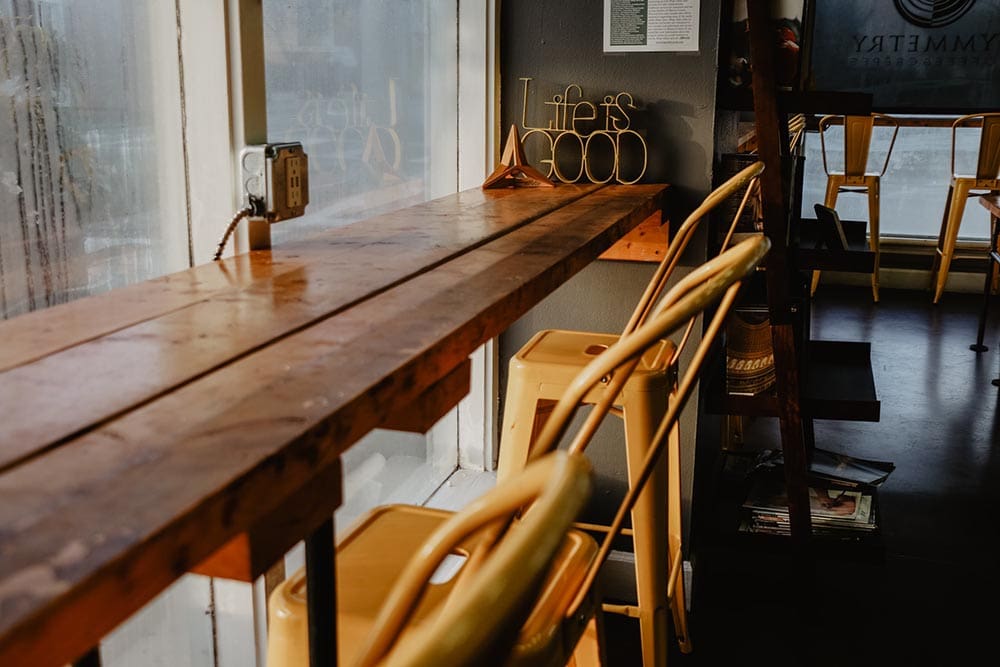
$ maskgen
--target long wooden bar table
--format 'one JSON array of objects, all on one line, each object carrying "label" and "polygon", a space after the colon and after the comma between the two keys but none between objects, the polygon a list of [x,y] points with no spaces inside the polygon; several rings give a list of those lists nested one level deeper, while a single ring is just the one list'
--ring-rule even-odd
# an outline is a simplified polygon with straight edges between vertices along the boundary
[{"label": "long wooden bar table", "polygon": [[559,186],[554,189],[470,190],[342,228],[266,252],[253,252],[0,323],[0,610],[0,665],[60,665],[84,655],[106,634],[188,570],[226,568],[220,554],[240,552],[244,577],[255,577],[285,551],[328,519],[340,501],[339,454],[375,427],[399,424],[443,395],[449,408],[461,394],[440,387],[462,387],[468,355],[511,323],[639,223],[661,209],[666,186]]}]

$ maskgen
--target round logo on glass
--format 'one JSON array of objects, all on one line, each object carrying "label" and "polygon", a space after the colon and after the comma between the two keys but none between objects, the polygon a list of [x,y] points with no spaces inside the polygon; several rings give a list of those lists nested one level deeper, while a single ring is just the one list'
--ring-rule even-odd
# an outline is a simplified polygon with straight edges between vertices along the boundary
[{"label": "round logo on glass", "polygon": [[908,22],[916,26],[924,28],[939,28],[952,24],[963,16],[975,4],[975,0],[893,0],[897,10]]}]

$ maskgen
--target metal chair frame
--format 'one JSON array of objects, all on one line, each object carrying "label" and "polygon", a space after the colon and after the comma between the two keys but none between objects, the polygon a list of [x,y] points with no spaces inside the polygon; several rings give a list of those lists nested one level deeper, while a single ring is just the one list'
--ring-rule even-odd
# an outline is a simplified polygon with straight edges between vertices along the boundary
[{"label": "metal chair frame", "polygon": [[[951,177],[931,273],[931,286],[933,290],[933,302],[938,303],[945,289],[951,262],[954,256],[958,234],[966,203],[969,197],[1000,192],[1000,112],[971,114],[959,117],[953,122],[950,163]],[[982,126],[975,175],[961,175],[957,173],[955,151],[958,128],[981,124]]]},{"label": "metal chair frame", "polygon": [[[840,192],[866,193],[868,200],[870,246],[876,258],[871,282],[874,302],[879,302],[879,271],[880,261],[879,222],[881,179],[885,174],[899,130],[899,120],[885,114],[873,113],[867,116],[827,115],[820,119],[818,125],[824,174],[828,175],[824,205],[834,209]],[[867,172],[867,164],[869,159],[871,138],[875,124],[880,122],[893,128],[890,143],[880,170],[876,172]],[[829,126],[836,123],[844,125],[844,147],[845,163],[843,172],[830,171],[827,156],[825,134]],[[814,294],[819,284],[820,271],[813,271],[810,294]]]},{"label": "metal chair frame", "polygon": [[[732,305],[743,280],[763,258],[771,244],[764,236],[753,236],[691,272],[649,309],[643,323],[591,361],[581,372],[558,401],[523,470],[439,526],[406,565],[377,614],[355,664],[424,667],[432,665],[519,664],[563,664],[569,661],[587,623],[585,617],[601,611],[591,603],[597,574],[622,526],[667,450],[675,470],[679,463],[679,446],[671,436],[681,412],[694,387],[710,347]],[[647,351],[661,348],[663,339],[718,302],[717,309],[677,389],[677,397],[659,423],[634,483],[622,502],[602,546],[574,588],[559,595],[566,603],[559,617],[559,627],[538,633],[550,643],[560,644],[549,651],[530,646],[524,663],[511,640],[538,598],[539,586],[590,490],[590,465],[583,452],[599,424],[612,409],[616,397]],[[444,558],[477,531],[479,539],[433,619],[409,633],[402,632],[427,589],[428,581]],[[592,410],[565,453],[554,451],[589,392],[602,385],[609,389]],[[289,612],[279,604],[289,597],[289,588],[303,587],[300,571],[272,593],[272,631]],[[298,644],[298,658],[306,642],[301,624],[296,638],[271,645],[277,655],[269,654],[268,663],[275,667],[292,644]],[[681,568],[676,561],[669,574],[666,593],[677,594]],[[355,529],[345,542],[364,531]],[[648,531],[664,527],[646,526]],[[300,602],[299,616],[306,606]]]}]

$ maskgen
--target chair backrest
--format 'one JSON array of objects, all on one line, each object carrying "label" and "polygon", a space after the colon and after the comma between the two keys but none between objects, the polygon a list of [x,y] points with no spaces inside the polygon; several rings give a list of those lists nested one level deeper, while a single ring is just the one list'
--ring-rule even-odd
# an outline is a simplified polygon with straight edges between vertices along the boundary
[{"label": "chair backrest", "polygon": [[[713,305],[719,304],[697,348],[677,385],[676,400],[672,401],[656,431],[637,479],[630,487],[601,546],[598,556],[588,573],[574,603],[574,609],[582,603],[626,518],[667,445],[672,427],[680,415],[697,382],[709,350],[720,330],[743,281],[763,259],[770,247],[770,241],[765,236],[755,236],[745,240],[689,273],[662,297],[643,325],[621,338],[587,365],[575,378],[553,409],[529,456],[530,461],[555,449],[565,434],[572,418],[589,392],[600,383],[606,385],[602,399],[596,403],[569,446],[570,455],[578,455],[583,452],[643,355],[666,337]],[[670,582],[676,581],[676,573],[671,573]]]},{"label": "chair backrest", "polygon": [[818,126],[821,144],[821,150],[824,172],[830,174],[827,159],[825,139],[825,132],[831,124],[842,124],[844,128],[844,175],[850,177],[860,177],[866,175],[873,129],[876,123],[892,127],[893,131],[888,149],[879,174],[883,176],[886,170],[899,129],[898,120],[885,114],[873,113],[869,115],[827,115],[820,119]]},{"label": "chair backrest", "polygon": [[[528,465],[522,473],[504,482],[450,518],[434,532],[408,564],[379,613],[357,664],[399,667],[419,667],[492,664],[514,645],[518,632],[531,611],[546,574],[569,529],[589,497],[592,486],[590,466],[586,458],[555,452]],[[475,554],[480,559],[472,575],[455,584],[448,600],[427,627],[408,633],[397,645],[396,640],[419,603],[433,573],[458,544],[477,531],[493,531],[488,552]],[[514,516],[526,507],[524,514],[514,521]]]},{"label": "chair backrest", "polygon": [[997,179],[1000,175],[1000,112],[965,115],[956,119],[952,125],[951,166],[952,175],[957,176],[955,164],[955,155],[957,132],[958,128],[981,123],[982,129],[975,175],[975,179]]},{"label": "chair backrest", "polygon": [[646,288],[622,333],[627,334],[641,326],[651,312],[653,305],[662,293],[688,244],[702,220],[732,195],[742,190],[744,194],[741,203],[730,224],[729,231],[722,246],[723,250],[727,247],[737,223],[764,169],[764,162],[758,161],[743,169],[711,192],[695,210],[681,224],[673,241],[669,244],[663,257]]}]

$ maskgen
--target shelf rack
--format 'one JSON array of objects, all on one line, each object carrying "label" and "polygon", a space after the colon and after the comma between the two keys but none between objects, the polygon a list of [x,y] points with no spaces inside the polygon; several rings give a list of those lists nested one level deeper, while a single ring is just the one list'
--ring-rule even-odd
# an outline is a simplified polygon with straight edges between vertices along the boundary
[{"label": "shelf rack", "polygon": [[813,419],[879,420],[880,408],[874,384],[868,343],[809,340],[809,300],[805,277],[812,269],[872,272],[875,261],[864,240],[864,223],[844,223],[849,248],[835,252],[819,247],[816,220],[799,221],[803,159],[789,150],[787,114],[802,112],[870,114],[870,96],[857,94],[789,93],[778,90],[773,71],[773,35],[768,3],[752,2],[748,4],[750,58],[753,65],[751,97],[740,100],[740,107],[751,105],[754,116],[758,158],[766,165],[760,182],[763,232],[773,244],[764,266],[764,299],[770,323],[776,380],[772,391],[757,396],[733,396],[725,392],[725,369],[722,363],[712,375],[706,392],[709,411],[722,414],[776,417],[779,421],[792,544],[806,552],[812,535],[808,496],[808,464],[814,443]]}]

